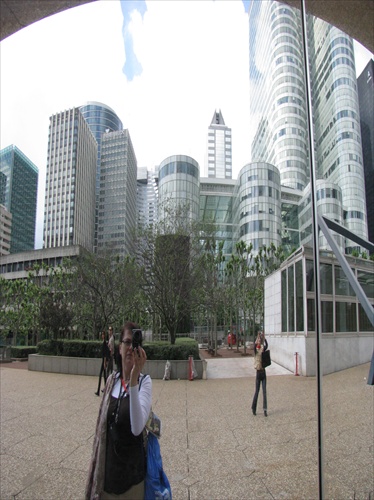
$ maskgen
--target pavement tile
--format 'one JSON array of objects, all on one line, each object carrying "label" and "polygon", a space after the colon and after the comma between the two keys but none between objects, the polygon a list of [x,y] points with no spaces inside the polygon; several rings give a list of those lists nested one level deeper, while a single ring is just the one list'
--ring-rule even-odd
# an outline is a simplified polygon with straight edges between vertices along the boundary
[{"label": "pavement tile", "polygon": [[[162,418],[163,432],[160,443],[164,467],[171,483],[174,500],[255,500],[259,499],[316,500],[318,496],[318,480],[316,384],[315,378],[296,377],[288,373],[267,376],[268,418],[262,414],[262,394],[259,399],[257,417],[251,414],[251,405],[254,389],[253,366],[249,376],[233,378],[233,365],[223,369],[227,360],[223,360],[219,373],[222,378],[188,381],[153,381],[153,409]],[[1,437],[0,460],[0,500],[83,500],[85,484],[101,397],[96,397],[97,377],[89,377],[36,372],[0,366],[0,433]],[[374,410],[373,386],[365,384],[370,364],[366,364],[323,377],[323,465],[326,500],[365,499],[374,498],[373,474]]]}]

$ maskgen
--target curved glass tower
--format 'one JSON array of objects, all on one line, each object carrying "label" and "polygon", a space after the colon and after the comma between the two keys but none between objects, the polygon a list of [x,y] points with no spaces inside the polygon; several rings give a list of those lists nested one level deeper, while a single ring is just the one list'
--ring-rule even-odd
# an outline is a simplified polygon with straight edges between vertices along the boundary
[{"label": "curved glass tower", "polygon": [[[300,212],[301,218],[305,214],[304,210],[310,201],[310,176],[308,135],[307,102],[305,93],[304,64],[300,10],[276,1],[250,2],[249,13],[250,92],[251,119],[253,124],[252,137],[252,161],[262,161],[275,165],[279,170],[282,189],[291,189],[303,198]],[[354,53],[352,39],[337,28],[317,18],[307,16],[313,116],[315,164],[316,178],[326,182],[326,191],[342,198],[335,200],[342,205],[344,226],[361,238],[367,239],[367,224],[364,177]],[[305,244],[311,235],[311,227],[307,227],[300,221],[300,243]],[[332,217],[337,208],[330,212],[331,204],[321,203],[319,207],[320,214]],[[359,247],[347,239],[342,246],[348,254]]]},{"label": "curved glass tower", "polygon": [[191,157],[184,155],[174,155],[163,160],[159,167],[159,220],[163,220],[167,215],[167,206],[178,207],[186,207],[188,212],[186,215],[192,220],[197,221],[199,216],[200,188],[200,173],[199,164]]},{"label": "curved glass tower", "polygon": [[281,230],[282,226],[281,215],[281,201],[280,176],[278,168],[273,165],[263,162],[256,162],[245,165],[241,170],[238,177],[237,192],[235,198],[235,218],[238,222],[238,233],[235,239],[237,241],[241,240],[248,244],[252,243],[255,254],[263,246],[270,246],[271,242],[277,246],[281,244]]}]

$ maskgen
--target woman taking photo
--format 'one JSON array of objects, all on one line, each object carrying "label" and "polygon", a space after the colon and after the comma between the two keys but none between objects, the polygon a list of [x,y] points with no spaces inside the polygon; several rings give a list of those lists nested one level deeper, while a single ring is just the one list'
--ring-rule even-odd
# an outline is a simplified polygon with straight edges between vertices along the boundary
[{"label": "woman taking photo", "polygon": [[136,324],[128,321],[124,326],[120,335],[119,354],[117,362],[118,372],[111,374],[108,378],[99,412],[91,459],[86,487],[86,500],[123,500],[127,499],[136,500],[144,499],[145,457],[143,439],[143,431],[151,409],[152,389],[152,382],[150,377],[141,373],[146,360],[146,354],[140,345],[133,348],[133,337],[140,337],[141,344],[141,332]]},{"label": "woman taking photo", "polygon": [[262,353],[268,349],[268,343],[263,332],[259,332],[256,339],[254,347],[254,367],[256,371],[256,381],[255,392],[252,403],[252,411],[253,415],[256,415],[257,407],[257,403],[260,387],[262,383],[263,401],[263,406],[264,416],[267,417],[267,404],[266,381],[266,370],[262,364]]}]

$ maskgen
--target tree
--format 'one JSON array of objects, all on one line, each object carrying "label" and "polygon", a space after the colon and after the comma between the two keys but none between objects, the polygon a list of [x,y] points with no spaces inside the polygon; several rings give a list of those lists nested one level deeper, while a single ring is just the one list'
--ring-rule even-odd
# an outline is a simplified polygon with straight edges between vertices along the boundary
[{"label": "tree", "polygon": [[109,252],[102,253],[95,255],[84,252],[77,260],[70,264],[73,275],[71,297],[74,308],[74,321],[82,335],[87,335],[92,338],[97,338],[97,334],[111,325],[119,327],[130,318],[137,322],[141,316],[141,300],[135,260],[129,256],[124,259],[120,259]]},{"label": "tree", "polygon": [[206,313],[207,322],[209,327],[209,340],[210,347],[214,346],[215,355],[217,355],[217,320],[219,312],[223,308],[224,302],[223,273],[223,264],[225,260],[223,253],[224,241],[217,242],[214,232],[204,236],[204,249],[203,260],[204,264],[202,268],[204,278],[202,283],[203,299],[202,303]]},{"label": "tree", "polygon": [[169,204],[163,208],[164,217],[157,225],[145,227],[139,232],[138,247],[141,273],[140,282],[151,313],[159,316],[162,325],[167,329],[171,343],[175,343],[176,335],[182,326],[189,331],[191,314],[199,305],[199,297],[202,279],[203,253],[203,247],[200,237],[199,225],[188,218],[188,206],[177,205],[173,206]]}]

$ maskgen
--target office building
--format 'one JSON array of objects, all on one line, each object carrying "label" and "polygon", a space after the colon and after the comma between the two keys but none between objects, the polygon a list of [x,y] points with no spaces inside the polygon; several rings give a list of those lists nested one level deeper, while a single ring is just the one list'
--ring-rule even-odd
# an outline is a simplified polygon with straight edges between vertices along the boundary
[{"label": "office building", "polygon": [[10,246],[10,253],[15,253],[34,249],[37,205],[38,173],[38,169],[28,157],[14,145],[5,148],[0,151],[0,202],[11,215],[12,221],[12,232]]},{"label": "office building", "polygon": [[128,130],[105,133],[102,137],[101,166],[98,219],[98,252],[109,251],[119,256],[134,255],[135,250],[134,243],[137,215],[136,209],[137,177],[137,162],[130,135]]},{"label": "office building", "polygon": [[97,157],[96,180],[96,203],[95,226],[95,236],[94,249],[97,250],[97,235],[98,213],[98,200],[100,188],[101,148],[102,135],[107,132],[110,132],[123,130],[122,122],[115,112],[108,106],[102,103],[90,101],[79,107],[79,109],[89,126],[97,142],[98,150]]},{"label": "office building", "polygon": [[374,60],[371,59],[357,79],[357,83],[359,102],[362,146],[366,193],[366,203],[368,223],[368,233],[369,241],[374,242]]},{"label": "office building", "polygon": [[253,162],[243,167],[239,173],[236,188],[234,200],[234,208],[235,220],[237,224],[237,230],[235,234],[235,241],[243,240],[247,245],[251,244],[255,253],[263,246],[268,246],[272,243],[277,246],[281,245],[281,195],[280,174],[278,168],[271,164],[263,162]]},{"label": "office building", "polygon": [[5,207],[5,206],[0,204],[0,256],[10,254],[11,235],[12,229],[12,215]]},{"label": "office building", "polygon": [[236,226],[234,219],[233,209],[236,180],[230,179],[200,178],[200,213],[199,217],[200,221],[212,225],[214,229],[217,245],[223,241],[222,253],[227,261],[233,252],[233,244]]},{"label": "office building", "polygon": [[207,170],[207,178],[232,179],[232,140],[231,129],[225,125],[221,110],[215,110],[211,123],[208,130],[208,134],[206,158]]},{"label": "office building", "polygon": [[43,248],[49,248],[74,245],[80,245],[89,251],[93,251],[94,239],[95,204],[95,183],[97,160],[97,142],[83,116],[77,108],[72,109],[50,116],[45,195]]},{"label": "office building", "polygon": [[[253,124],[251,149],[253,162],[267,162],[277,167],[280,173],[281,186],[299,193],[304,203],[310,204],[310,169],[309,165],[307,101],[305,91],[303,50],[300,11],[278,2],[251,2],[249,9],[250,91],[251,120]],[[321,205],[331,213],[337,213],[336,219],[358,236],[367,239],[367,224],[358,99],[356,86],[353,42],[351,38],[333,26],[319,19],[308,16],[308,45],[309,49],[312,93],[315,153],[315,171],[317,179],[326,181],[326,189],[321,188],[320,196],[326,198],[326,203]],[[311,216],[304,230],[299,229],[299,244],[306,244],[310,241],[311,229]],[[349,240],[338,239],[344,252],[349,253],[360,248]],[[329,206],[329,199],[332,192],[338,197],[333,202],[334,207]],[[322,247],[328,249],[327,241],[322,237],[320,242]],[[288,204],[281,208],[288,220]],[[282,232],[288,229],[283,227]]]},{"label": "office building", "polygon": [[153,170],[148,170],[147,167],[139,167],[137,171],[137,222],[138,226],[152,226],[157,220],[158,194],[158,174]]},{"label": "office building", "polygon": [[191,221],[197,221],[199,217],[200,207],[200,171],[199,164],[191,157],[184,155],[173,155],[162,161],[159,167],[159,197],[158,216],[159,220],[167,224],[169,217],[169,210],[174,210],[177,206],[182,207],[185,211],[184,215]]},{"label": "office building", "polygon": [[[302,246],[273,273],[265,279],[265,324],[266,334],[272,347],[272,360],[294,372],[295,368],[295,358],[296,352],[298,357],[298,374],[306,376],[316,376],[316,337],[314,272],[313,253],[312,248]],[[323,347],[321,363],[322,373],[326,374],[345,369],[364,363],[370,362],[374,346],[374,328],[352,288],[338,261],[331,251],[323,251],[320,255],[320,287],[322,292],[321,309],[321,323],[320,327],[323,341]],[[367,259],[360,259],[347,256],[348,264],[371,304],[374,308],[373,263]]]}]

